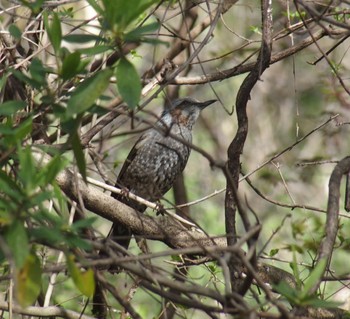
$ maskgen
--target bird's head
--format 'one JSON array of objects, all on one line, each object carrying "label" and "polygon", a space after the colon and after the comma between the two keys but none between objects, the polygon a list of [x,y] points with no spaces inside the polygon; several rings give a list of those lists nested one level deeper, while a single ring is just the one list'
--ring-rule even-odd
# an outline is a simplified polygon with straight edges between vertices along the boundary
[{"label": "bird's head", "polygon": [[183,98],[181,99],[177,99],[173,101],[169,109],[163,112],[162,119],[166,125],[178,124],[187,126],[190,130],[192,127],[195,123],[201,111],[208,106],[217,100],[210,100],[203,102],[201,102],[195,99],[189,98]]}]

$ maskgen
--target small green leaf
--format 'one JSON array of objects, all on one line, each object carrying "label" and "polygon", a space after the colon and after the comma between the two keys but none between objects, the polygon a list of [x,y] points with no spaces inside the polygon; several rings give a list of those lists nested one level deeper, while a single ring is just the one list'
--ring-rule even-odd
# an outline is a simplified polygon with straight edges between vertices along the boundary
[{"label": "small green leaf", "polygon": [[29,252],[29,247],[27,233],[22,221],[18,220],[14,220],[12,224],[7,228],[5,232],[5,236],[6,242],[9,247],[14,259],[15,263],[18,268],[22,268],[28,256]]},{"label": "small green leaf", "polygon": [[102,15],[104,14],[104,10],[98,5],[97,1],[93,0],[87,0],[87,1],[90,5],[98,14]]},{"label": "small green leaf", "polygon": [[147,33],[153,32],[158,29],[159,29],[160,25],[160,23],[159,22],[156,22],[149,24],[138,27],[135,29],[129,32],[124,36],[124,40],[127,41],[139,41],[143,36],[147,35]]},{"label": "small green leaf", "polygon": [[279,249],[271,249],[269,253],[269,256],[272,257],[276,255],[279,251]]},{"label": "small green leaf", "polygon": [[22,122],[18,127],[13,130],[15,142],[22,141],[32,130],[32,118],[28,118],[28,119]]},{"label": "small green leaf", "polygon": [[23,101],[16,101],[12,100],[14,101],[8,101],[4,103],[0,104],[0,115],[8,116],[11,115],[15,114],[17,111],[21,110],[26,107],[26,103]]},{"label": "small green leaf", "polygon": [[17,299],[19,303],[22,307],[26,307],[31,305],[35,302],[38,297],[41,290],[41,279],[42,271],[40,261],[35,253],[30,253],[32,254],[28,255],[23,266],[17,274],[16,287],[16,293]]},{"label": "small green leaf", "polygon": [[130,108],[135,108],[140,100],[141,92],[142,87],[139,76],[133,64],[126,59],[127,58],[122,58],[119,62],[116,69],[117,84],[119,92],[124,100]]},{"label": "small green leaf", "polygon": [[106,69],[96,73],[96,74],[82,82],[73,93],[68,102],[67,111],[69,116],[82,113],[88,110],[96,101],[100,96],[107,88],[109,84],[109,80],[113,73],[110,69]]},{"label": "small green leaf", "polygon": [[47,244],[54,247],[55,246],[61,245],[65,242],[65,238],[61,231],[55,227],[50,228],[46,227],[40,227],[33,229],[30,232],[31,238],[42,243]]},{"label": "small green leaf", "polygon": [[8,74],[5,73],[5,75],[4,73],[0,79],[0,91],[2,91],[5,86],[6,83],[8,79]]},{"label": "small green leaf", "polygon": [[0,170],[0,188],[2,193],[5,194],[14,200],[21,200],[21,188],[16,184],[14,180],[7,175],[4,171]]},{"label": "small green leaf", "polygon": [[79,50],[80,53],[89,56],[93,56],[99,54],[104,53],[112,49],[111,46],[103,45],[96,45],[96,46],[88,48],[80,49]]},{"label": "small green leaf", "polygon": [[[323,300],[316,297],[309,300],[307,302],[303,303],[303,305],[318,308],[323,308],[327,309],[338,308],[342,305],[344,304],[344,302],[340,302],[324,300]],[[345,318],[347,318],[346,316]]]},{"label": "small green leaf", "polygon": [[72,230],[76,231],[80,230],[84,228],[91,227],[92,225],[97,219],[96,217],[91,217],[87,218],[81,219],[73,223],[71,227],[72,229]]},{"label": "small green leaf", "polygon": [[308,278],[304,283],[304,287],[301,293],[300,297],[301,299],[305,298],[310,295],[309,294],[310,290],[318,280],[322,277],[324,273],[326,268],[327,260],[328,259],[324,258],[319,261],[318,262]]},{"label": "small green leaf", "polygon": [[18,174],[22,183],[23,183],[24,187],[28,194],[29,194],[33,191],[34,191],[36,185],[34,185],[36,171],[35,168],[31,150],[29,146],[28,146],[23,149],[22,147],[18,147],[18,155],[19,157],[20,169]]},{"label": "small green leaf", "polygon": [[80,52],[75,52],[66,56],[63,62],[62,67],[61,73],[63,80],[68,80],[70,79],[77,74],[77,72],[79,69],[80,59],[81,61],[81,56]]},{"label": "small green leaf", "polygon": [[102,37],[97,35],[89,34],[70,34],[63,37],[63,40],[72,43],[85,43],[93,41],[105,42],[106,40]]},{"label": "small green leaf", "polygon": [[31,75],[31,79],[35,82],[35,87],[37,88],[41,88],[42,86],[46,86],[47,84],[46,76],[49,71],[51,71],[50,69],[46,68],[40,60],[36,58],[34,58],[31,63],[29,67],[29,71]]},{"label": "small green leaf", "polygon": [[14,24],[11,24],[8,29],[12,37],[13,36],[16,40],[20,40],[22,35],[22,33],[20,29]]},{"label": "small green leaf", "polygon": [[66,235],[65,240],[65,241],[68,245],[74,249],[81,249],[85,251],[91,251],[92,249],[92,245],[87,241],[79,237],[80,236],[69,234],[71,235]]},{"label": "small green leaf", "polygon": [[293,289],[292,289],[290,285],[284,281],[280,281],[277,285],[273,285],[274,290],[286,298],[290,303],[294,304],[298,303],[298,301],[297,290]]},{"label": "small green leaf", "polygon": [[76,266],[73,255],[69,255],[68,257],[67,255],[67,261],[68,269],[72,278],[74,283],[81,293],[90,298],[91,297],[93,296],[95,289],[95,285],[94,274],[92,269],[89,269],[83,272]]},{"label": "small green leaf", "polygon": [[56,155],[56,156],[52,158],[48,164],[40,170],[36,177],[37,183],[37,184],[41,186],[45,186],[53,182],[58,173],[65,167],[68,162],[64,157],[60,155]]},{"label": "small green leaf", "polygon": [[75,157],[78,168],[80,173],[85,181],[86,181],[86,165],[85,158],[78,134],[75,132],[70,136],[71,140],[71,143]]},{"label": "small green leaf", "polygon": [[44,23],[48,36],[53,48],[56,53],[59,51],[61,45],[62,35],[61,25],[60,20],[56,12],[53,12],[52,20],[51,25],[49,22],[48,15],[46,11],[44,11]]}]

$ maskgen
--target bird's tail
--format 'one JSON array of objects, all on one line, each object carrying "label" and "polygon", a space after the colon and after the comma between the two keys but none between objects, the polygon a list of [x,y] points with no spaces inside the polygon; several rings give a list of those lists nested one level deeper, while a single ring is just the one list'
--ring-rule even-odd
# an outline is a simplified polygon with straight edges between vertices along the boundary
[{"label": "bird's tail", "polygon": [[[122,246],[123,248],[128,249],[131,240],[132,234],[131,230],[125,226],[119,223],[115,222],[116,223],[113,223],[112,227],[107,237],[111,239],[115,242]],[[141,213],[142,213],[146,210],[146,206],[135,201],[130,199],[123,195],[112,193],[112,197],[121,202],[136,210]]]},{"label": "bird's tail", "polygon": [[120,223],[114,222],[107,237],[108,238],[112,240],[122,246],[123,248],[128,249],[131,240],[132,234],[131,230]]}]

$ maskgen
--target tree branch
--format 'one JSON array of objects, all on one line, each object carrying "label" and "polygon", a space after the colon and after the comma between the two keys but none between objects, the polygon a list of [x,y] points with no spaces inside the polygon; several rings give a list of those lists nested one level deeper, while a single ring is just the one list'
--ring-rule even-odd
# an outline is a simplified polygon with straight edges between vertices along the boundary
[{"label": "tree branch", "polygon": [[[11,304],[12,312],[15,313],[28,316],[41,317],[39,318],[46,317],[58,317],[70,319],[96,319],[93,317],[89,316],[76,312],[59,307],[54,306],[46,307],[39,307],[31,306],[24,308],[15,304]],[[8,302],[0,301],[0,309],[5,311],[9,311],[9,306]]]}]

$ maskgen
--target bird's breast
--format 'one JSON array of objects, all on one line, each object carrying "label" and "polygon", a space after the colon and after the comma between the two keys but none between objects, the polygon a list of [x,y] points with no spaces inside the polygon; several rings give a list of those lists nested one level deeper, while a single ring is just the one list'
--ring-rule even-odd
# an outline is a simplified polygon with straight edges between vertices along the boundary
[{"label": "bird's breast", "polygon": [[188,144],[191,140],[191,135],[184,131],[182,135],[176,134],[178,138],[175,139],[170,136],[165,136],[157,133],[149,136],[143,140],[142,144],[137,150],[136,155],[130,163],[123,177],[123,182],[126,187],[131,186],[130,191],[149,200],[156,200],[162,197],[172,186],[175,180],[185,167],[190,154],[190,148]]}]

